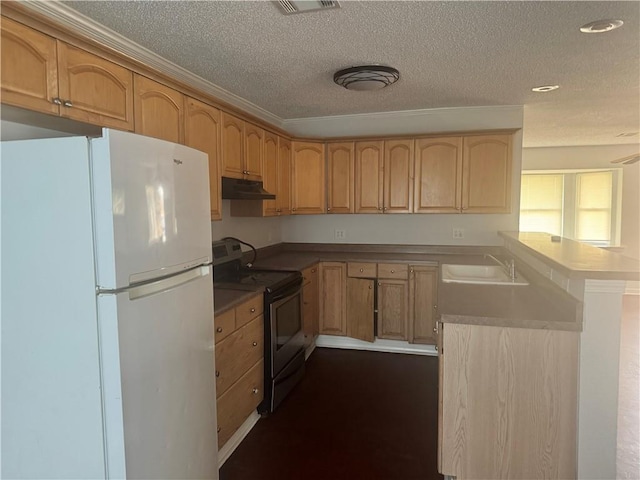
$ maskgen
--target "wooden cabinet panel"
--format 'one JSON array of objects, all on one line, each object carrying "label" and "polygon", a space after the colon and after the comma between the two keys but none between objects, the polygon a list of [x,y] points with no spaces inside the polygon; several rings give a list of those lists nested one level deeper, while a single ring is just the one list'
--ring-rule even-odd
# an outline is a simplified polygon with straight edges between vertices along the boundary
[{"label": "wooden cabinet panel", "polygon": [[216,108],[191,98],[187,98],[185,120],[185,144],[208,154],[209,162],[210,206],[212,220],[221,220],[222,216],[221,207],[220,143],[220,112]]},{"label": "wooden cabinet panel", "polygon": [[377,272],[377,264],[373,263],[349,262],[347,266],[347,273],[348,277],[365,278],[376,278]]},{"label": "wooden cabinet panel", "polygon": [[134,92],[135,132],[144,135],[159,138],[176,143],[183,143],[184,137],[184,95],[166,86],[137,74],[134,77]]},{"label": "wooden cabinet panel", "polygon": [[245,170],[244,165],[244,134],[245,122],[227,113],[222,112],[221,117],[222,132],[221,137],[222,155],[221,153],[222,167],[222,176],[233,178],[243,179]]},{"label": "wooden cabinet panel", "polygon": [[257,316],[262,314],[264,310],[264,300],[262,295],[257,295],[251,299],[236,308],[236,328],[240,328],[252,320]]},{"label": "wooden cabinet panel", "polygon": [[56,43],[55,39],[2,16],[1,31],[1,99],[4,103],[42,112],[55,114],[59,113],[59,106],[52,101],[58,97],[58,81]]},{"label": "wooden cabinet panel", "polygon": [[302,272],[303,276],[303,306],[302,310],[303,316],[303,328],[305,340],[305,348],[312,344],[315,337],[319,332],[319,303],[318,266],[315,265],[306,269]]},{"label": "wooden cabinet panel", "polygon": [[383,142],[355,142],[355,213],[382,213],[383,203]]},{"label": "wooden cabinet panel", "polygon": [[411,213],[413,205],[413,185],[414,163],[414,139],[408,140],[390,140],[384,142],[384,196],[383,209],[384,213]]},{"label": "wooden cabinet panel", "polygon": [[327,147],[327,179],[328,201],[327,213],[354,213],[354,142],[347,142],[345,143],[329,143]]},{"label": "wooden cabinet panel", "polygon": [[464,137],[464,147],[462,180],[462,212],[467,213],[509,213],[511,209],[511,177],[512,151],[510,135],[486,135]]},{"label": "wooden cabinet panel", "polygon": [[377,267],[378,271],[378,278],[393,279],[408,279],[409,275],[408,270],[408,265],[404,264],[394,263],[378,263]]},{"label": "wooden cabinet panel", "polygon": [[277,198],[279,194],[279,175],[278,140],[278,136],[269,132],[264,132],[264,164],[262,180],[263,180],[263,188],[268,192],[276,195],[276,199],[262,201],[263,211],[264,216],[274,216],[278,215],[277,202]]},{"label": "wooden cabinet panel", "polygon": [[263,174],[263,153],[264,131],[263,129],[252,124],[245,122],[245,128],[244,139],[245,143],[244,154],[245,179],[258,181],[262,180]]},{"label": "wooden cabinet panel", "polygon": [[371,279],[355,278],[347,278],[347,336],[365,341],[374,342],[374,290],[375,280]]},{"label": "wooden cabinet panel", "polygon": [[446,323],[442,331],[439,420],[440,426],[440,470],[442,474],[463,478],[521,479],[532,478],[576,478],[577,448],[577,400],[579,332],[477,326]]},{"label": "wooden cabinet panel", "polygon": [[236,318],[234,309],[215,316],[214,318],[215,340],[215,344],[227,337],[234,332],[235,328]]},{"label": "wooden cabinet panel", "polygon": [[291,215],[291,160],[291,142],[288,140],[283,138],[279,138],[278,161],[278,189],[276,195],[276,201],[277,211],[279,215]]},{"label": "wooden cabinet panel", "polygon": [[134,130],[133,85],[133,73],[129,70],[85,51],[68,45],[62,42],[58,42],[58,61],[59,95],[63,102],[60,108],[61,116],[98,125],[126,130]]},{"label": "wooden cabinet panel", "polygon": [[444,137],[440,138],[416,139],[415,164],[414,203],[413,211],[417,213],[457,213],[461,210],[462,167],[463,150],[462,145],[462,137]]},{"label": "wooden cabinet panel", "polygon": [[216,372],[216,388],[217,396],[221,395],[234,383],[253,365],[258,361],[263,358],[263,341],[264,333],[262,316],[260,316],[241,328],[240,328],[217,344],[215,350]]},{"label": "wooden cabinet panel", "polygon": [[338,335],[346,335],[346,264],[333,262],[324,262],[320,264],[320,287],[321,291],[320,302],[320,321],[319,330],[321,334]]},{"label": "wooden cabinet panel", "polygon": [[217,403],[218,435],[218,445],[220,449],[237,430],[252,412],[256,409],[263,399],[264,395],[264,361],[261,359],[249,370],[226,392],[218,398]]},{"label": "wooden cabinet panel", "polygon": [[408,280],[379,279],[378,284],[377,298],[378,322],[378,338],[398,340],[407,340],[407,328],[409,311],[408,306]]},{"label": "wooden cabinet panel", "polygon": [[325,213],[326,206],[325,197],[325,167],[324,144],[319,142],[293,142],[292,173],[292,214],[320,214]]},{"label": "wooden cabinet panel", "polygon": [[410,343],[431,344],[435,344],[436,340],[436,317],[437,285],[438,267],[416,265],[410,267],[409,291],[410,311],[408,339]]}]

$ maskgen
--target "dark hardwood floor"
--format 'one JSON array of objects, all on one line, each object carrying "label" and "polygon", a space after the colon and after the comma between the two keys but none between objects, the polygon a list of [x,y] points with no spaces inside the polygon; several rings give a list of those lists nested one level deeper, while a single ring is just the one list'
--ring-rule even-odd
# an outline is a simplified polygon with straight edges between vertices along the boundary
[{"label": "dark hardwood floor", "polygon": [[307,361],[305,377],[276,412],[260,420],[220,470],[220,480],[287,480],[291,479],[318,480],[387,480],[438,479],[443,478],[437,472],[437,435],[438,363],[436,357],[347,350],[317,348]]}]

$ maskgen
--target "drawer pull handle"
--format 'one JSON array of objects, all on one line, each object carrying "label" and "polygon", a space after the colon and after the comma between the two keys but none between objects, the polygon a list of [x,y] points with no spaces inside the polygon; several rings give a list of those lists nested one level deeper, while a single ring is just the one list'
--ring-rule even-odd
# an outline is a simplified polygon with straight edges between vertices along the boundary
[{"label": "drawer pull handle", "polygon": [[216,331],[219,333],[221,333],[223,331],[222,327],[217,327]]},{"label": "drawer pull handle", "polygon": [[259,389],[254,387],[252,390],[253,395],[254,394],[257,394],[259,391]]},{"label": "drawer pull handle", "polygon": [[250,311],[250,313],[255,313],[256,309],[255,308],[251,308]]},{"label": "drawer pull handle", "polygon": [[220,375],[220,371],[216,370],[215,375],[217,377],[221,376]]},{"label": "drawer pull handle", "polygon": [[252,343],[252,344],[254,347],[258,345],[259,344],[255,341],[253,342]]}]

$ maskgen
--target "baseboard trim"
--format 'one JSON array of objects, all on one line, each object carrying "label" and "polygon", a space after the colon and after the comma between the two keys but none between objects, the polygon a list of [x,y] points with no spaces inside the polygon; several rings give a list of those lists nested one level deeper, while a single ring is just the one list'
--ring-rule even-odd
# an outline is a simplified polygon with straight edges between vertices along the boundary
[{"label": "baseboard trim", "polygon": [[363,341],[348,337],[341,336],[319,335],[315,341],[315,347],[350,349],[394,353],[399,353],[419,355],[434,356],[438,355],[434,345],[423,345],[413,344],[403,341],[381,339],[377,339],[372,343]]},{"label": "baseboard trim", "polygon": [[226,461],[231,455],[246,436],[252,429],[261,417],[255,410],[252,413],[218,452],[218,468],[221,468]]},{"label": "baseboard trim", "polygon": [[306,349],[305,352],[305,361],[306,361],[316,348],[316,344],[314,340]]}]

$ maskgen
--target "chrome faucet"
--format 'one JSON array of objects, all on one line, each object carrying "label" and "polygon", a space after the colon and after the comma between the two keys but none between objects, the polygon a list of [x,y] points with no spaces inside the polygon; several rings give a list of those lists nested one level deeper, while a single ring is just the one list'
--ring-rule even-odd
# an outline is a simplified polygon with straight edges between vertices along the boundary
[{"label": "chrome faucet", "polygon": [[517,274],[516,276],[515,262],[513,258],[507,259],[504,263],[492,255],[490,254],[485,254],[484,257],[486,258],[490,258],[496,262],[497,264],[501,266],[503,270],[509,277],[512,282],[516,281]]}]

